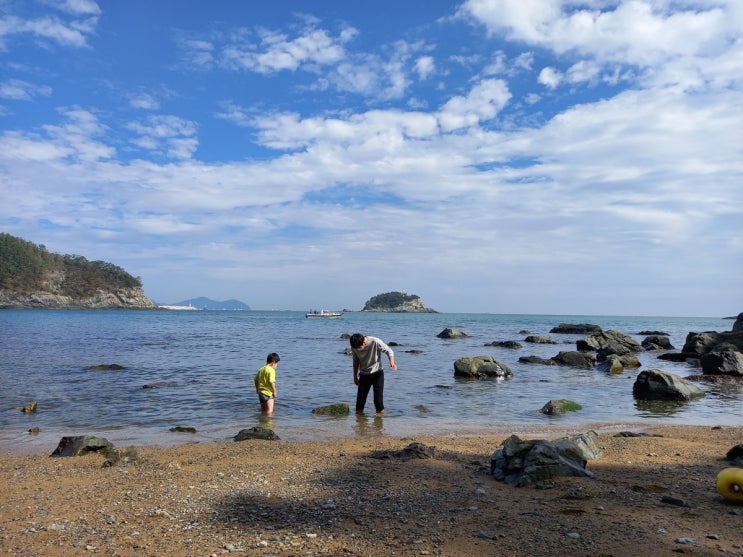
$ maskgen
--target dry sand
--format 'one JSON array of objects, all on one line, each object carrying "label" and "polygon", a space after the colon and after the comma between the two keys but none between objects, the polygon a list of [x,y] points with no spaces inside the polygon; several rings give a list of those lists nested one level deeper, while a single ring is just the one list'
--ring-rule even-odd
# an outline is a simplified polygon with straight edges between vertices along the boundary
[{"label": "dry sand", "polygon": [[[541,488],[515,488],[494,480],[489,474],[489,458],[507,436],[393,438],[381,437],[323,442],[245,441],[232,443],[188,444],[168,448],[138,447],[132,461],[106,468],[101,455],[52,459],[46,454],[0,454],[0,553],[6,555],[105,555],[110,556],[195,555],[365,555],[530,556],[743,555],[743,503],[726,502],[715,490],[716,473],[730,465],[723,458],[731,447],[743,442],[743,427],[669,427],[645,429],[662,437],[616,437],[616,432],[599,433],[605,457],[587,464],[595,478],[558,478]],[[374,451],[403,448],[414,441],[436,448],[433,458],[404,460],[370,458]],[[686,506],[663,502],[664,496],[679,500]]]}]

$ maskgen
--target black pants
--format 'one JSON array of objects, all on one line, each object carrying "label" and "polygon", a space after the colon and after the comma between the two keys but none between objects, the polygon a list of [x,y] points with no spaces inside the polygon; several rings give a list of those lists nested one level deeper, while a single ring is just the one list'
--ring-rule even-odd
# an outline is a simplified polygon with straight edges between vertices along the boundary
[{"label": "black pants", "polygon": [[369,391],[373,386],[373,398],[376,412],[381,412],[384,408],[383,398],[384,382],[384,371],[381,370],[377,372],[369,374],[359,374],[359,379],[356,403],[356,412],[359,413],[363,412]]}]

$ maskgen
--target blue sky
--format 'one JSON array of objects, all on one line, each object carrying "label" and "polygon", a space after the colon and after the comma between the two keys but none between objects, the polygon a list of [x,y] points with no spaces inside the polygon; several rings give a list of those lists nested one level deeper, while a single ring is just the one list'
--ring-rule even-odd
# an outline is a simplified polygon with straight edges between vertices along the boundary
[{"label": "blue sky", "polygon": [[146,295],[164,304],[198,296],[240,299],[255,309],[359,308],[373,295],[397,289],[418,295],[428,306],[443,312],[728,316],[743,311],[743,6],[738,0],[521,0],[314,2],[0,0],[0,230],[46,246],[51,251],[113,262],[142,279]]}]

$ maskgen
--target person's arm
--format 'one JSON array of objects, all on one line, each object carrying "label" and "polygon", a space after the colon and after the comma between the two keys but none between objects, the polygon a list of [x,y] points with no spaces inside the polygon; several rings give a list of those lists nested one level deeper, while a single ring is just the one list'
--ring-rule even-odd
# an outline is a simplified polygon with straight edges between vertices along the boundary
[{"label": "person's arm", "polygon": [[259,387],[259,383],[257,375],[254,377],[254,381],[256,392],[258,393],[260,392]]},{"label": "person's arm", "polygon": [[393,370],[397,370],[397,366],[395,362],[394,356],[394,352],[387,344],[380,340],[379,342],[381,351],[387,354],[389,360],[390,368]]},{"label": "person's arm", "polygon": [[353,364],[353,376],[354,384],[358,385],[358,378],[359,364],[358,360],[354,357]]},{"label": "person's arm", "polygon": [[270,382],[274,398],[277,398],[277,394],[276,383],[274,382]]}]

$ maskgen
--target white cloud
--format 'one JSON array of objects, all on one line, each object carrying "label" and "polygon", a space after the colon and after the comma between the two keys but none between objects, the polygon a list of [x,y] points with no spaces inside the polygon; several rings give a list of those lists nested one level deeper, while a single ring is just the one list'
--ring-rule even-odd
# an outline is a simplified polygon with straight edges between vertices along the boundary
[{"label": "white cloud", "polygon": [[444,131],[448,131],[476,125],[494,118],[510,99],[511,95],[505,82],[498,79],[487,79],[474,86],[466,96],[454,96],[440,109],[438,117],[441,126]]},{"label": "white cloud", "polygon": [[93,33],[97,26],[97,17],[90,17],[83,19],[66,21],[55,16],[48,16],[26,19],[12,15],[7,15],[0,18],[0,45],[18,35],[28,35],[36,39],[57,43],[63,46],[76,47],[87,47],[87,37]]},{"label": "white cloud", "polygon": [[191,157],[198,147],[198,139],[196,138],[197,126],[194,122],[173,115],[153,115],[142,121],[128,123],[126,128],[138,134],[132,141],[135,145],[171,158],[180,159],[187,159]]},{"label": "white cloud", "polygon": [[28,101],[37,96],[49,96],[52,92],[52,88],[47,86],[39,85],[16,79],[10,79],[0,83],[0,98],[12,100],[19,100]]},{"label": "white cloud", "polygon": [[422,56],[417,59],[415,63],[415,69],[420,79],[423,80],[427,79],[435,70],[435,63],[433,57],[429,56]]},{"label": "white cloud", "polygon": [[286,70],[295,71],[306,64],[324,66],[337,63],[345,57],[344,43],[349,41],[356,35],[352,30],[346,29],[337,37],[331,37],[325,29],[310,28],[304,30],[303,34],[293,38],[283,33],[263,29],[259,31],[257,47],[250,43],[238,42],[226,45],[222,52],[222,63],[229,68],[250,70],[259,73],[272,73]]},{"label": "white cloud", "polygon": [[148,110],[154,110],[160,108],[160,103],[155,97],[150,94],[146,93],[138,93],[130,96],[129,102],[132,107],[137,108]]},{"label": "white cloud", "polygon": [[61,1],[52,1],[48,2],[49,5],[69,13],[79,15],[99,15],[101,12],[100,8],[95,0],[65,0]]},{"label": "white cloud", "polygon": [[554,68],[550,67],[544,67],[540,72],[537,79],[539,83],[544,85],[551,89],[555,89],[559,85],[563,78],[563,75],[559,71]]}]

